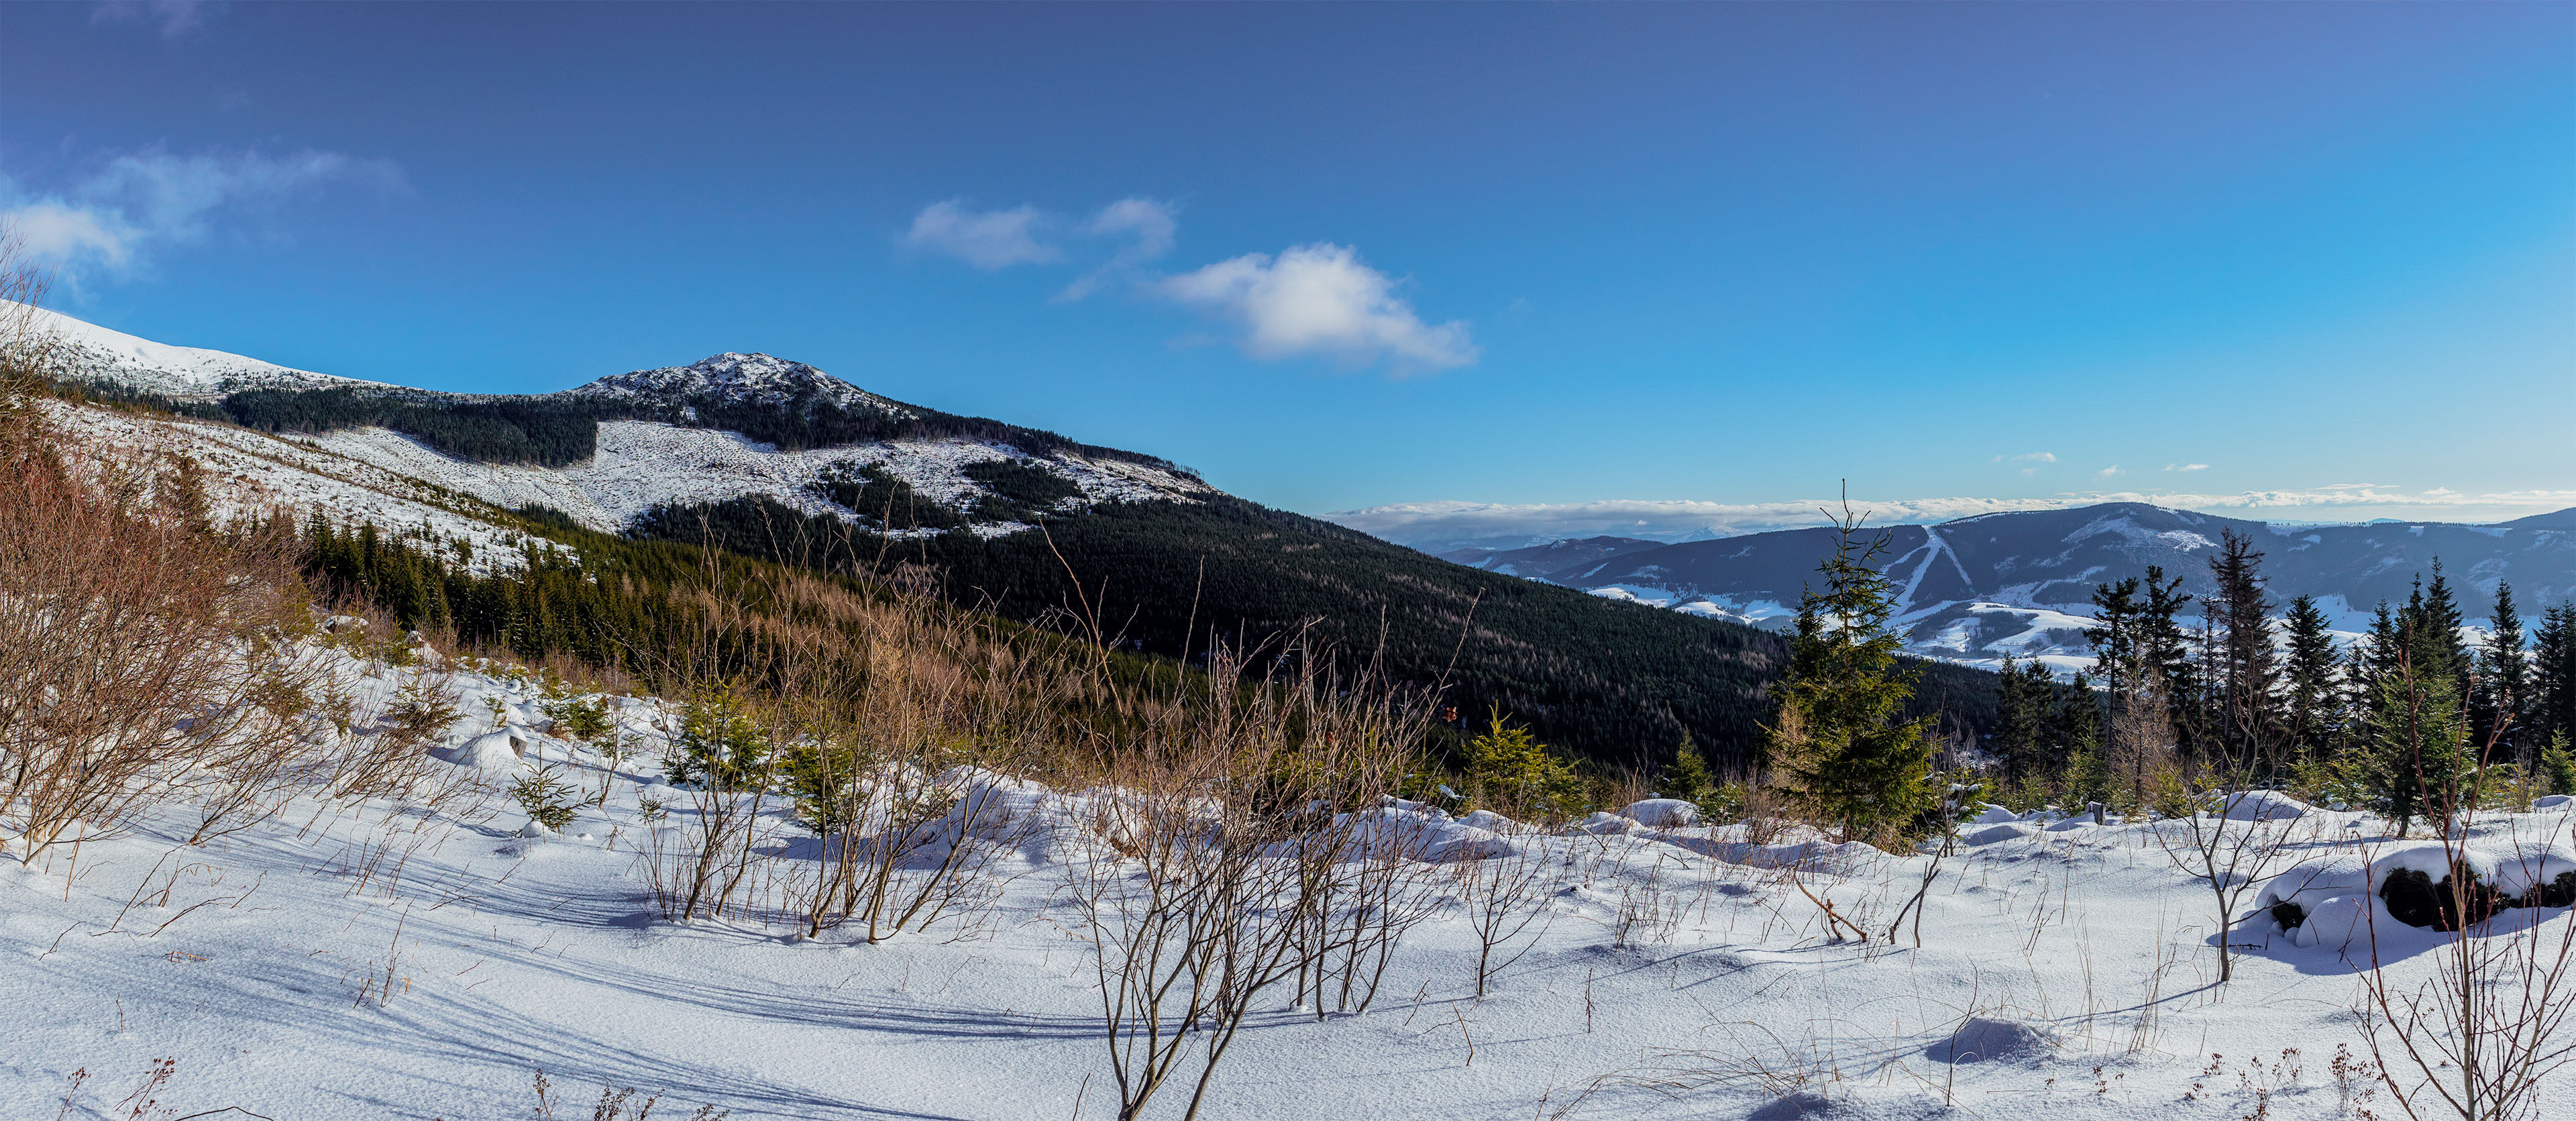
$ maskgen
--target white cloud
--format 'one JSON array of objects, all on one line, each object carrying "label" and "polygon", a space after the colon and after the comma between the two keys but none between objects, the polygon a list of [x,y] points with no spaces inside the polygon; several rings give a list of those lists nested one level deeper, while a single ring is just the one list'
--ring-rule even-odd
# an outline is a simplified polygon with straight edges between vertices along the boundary
[{"label": "white cloud", "polygon": [[138,265],[158,245],[190,242],[206,237],[217,212],[272,205],[331,182],[357,181],[396,191],[403,189],[402,172],[388,161],[361,159],[338,153],[308,150],[274,158],[257,152],[178,155],[156,148],[109,157],[95,173],[62,191],[37,194],[23,189],[13,180],[0,177],[0,219],[23,239],[30,257],[76,276],[92,266],[117,271]]},{"label": "white cloud", "polygon": [[2105,480],[2116,477],[2126,472],[2117,464],[2105,468],[2096,473],[2095,478]]},{"label": "white cloud", "polygon": [[[2044,451],[2036,451],[2009,457],[2015,461],[2027,461],[2047,463],[2057,463],[2057,458],[2053,453]],[[1996,461],[2001,462],[2003,457],[1999,456]]]},{"label": "white cloud", "polygon": [[1107,262],[1076,280],[1059,295],[1059,299],[1078,300],[1140,265],[1168,254],[1176,242],[1178,208],[1169,203],[1142,197],[1129,197],[1109,204],[1081,224],[1075,231],[1083,235],[1131,239]]},{"label": "white cloud", "polygon": [[1315,354],[1356,368],[1384,360],[1396,373],[1425,372],[1471,364],[1479,354],[1463,320],[1436,325],[1426,324],[1407,302],[1394,295],[1395,280],[1363,263],[1353,248],[1326,243],[1295,246],[1276,256],[1249,254],[1158,281],[1151,290],[1167,298],[1237,322],[1245,330],[1239,342],[1245,352],[1264,361]]},{"label": "white cloud", "polygon": [[[1472,544],[1507,547],[1604,534],[1665,541],[1701,540],[1826,524],[1840,500],[1735,504],[1685,500],[1614,500],[1553,504],[1502,504],[1447,501],[1404,503],[1327,513],[1328,520],[1408,545],[1437,550]],[[2259,520],[2303,522],[2363,521],[2381,517],[2467,522],[2502,521],[2576,506],[2576,491],[2528,491],[2470,494],[2431,491],[2409,492],[2373,484],[2342,484],[2303,490],[2254,491],[2228,495],[2186,495],[2096,491],[2027,499],[1945,498],[1852,502],[1873,525],[1934,523],[1986,513],[2080,507],[2110,502],[2137,502]]]},{"label": "white cloud", "polygon": [[2207,470],[2210,465],[2202,463],[2176,463],[2166,465],[2163,470],[2169,472],[2191,472]]},{"label": "white cloud", "polygon": [[1039,234],[1053,221],[1030,204],[1008,210],[976,211],[963,206],[963,200],[953,199],[927,205],[916,216],[903,241],[912,248],[952,255],[982,269],[995,270],[1019,263],[1042,264],[1064,260],[1061,249],[1040,240]]},{"label": "white cloud", "polygon": [[158,22],[163,38],[175,38],[203,26],[206,7],[200,0],[147,0],[139,3],[132,0],[104,0],[92,12],[91,23],[137,21]]}]

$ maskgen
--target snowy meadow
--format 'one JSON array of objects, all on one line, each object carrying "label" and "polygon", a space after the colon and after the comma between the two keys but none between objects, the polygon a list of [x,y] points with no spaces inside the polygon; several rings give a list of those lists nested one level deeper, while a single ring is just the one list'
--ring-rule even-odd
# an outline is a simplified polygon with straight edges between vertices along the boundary
[{"label": "snowy meadow", "polygon": [[[662,759],[686,741],[687,705],[551,687],[542,674],[377,640],[341,616],[285,654],[348,716],[301,728],[302,753],[218,830],[205,830],[209,784],[0,866],[7,1055],[0,1090],[12,1116],[506,1117],[578,1114],[630,1087],[661,1116],[978,1118],[1116,1116],[1147,1078],[1164,1079],[1136,1116],[1421,1117],[2382,1117],[2447,1113],[2403,1051],[2404,1001],[2440,989],[2463,944],[2496,955],[2563,951],[2570,876],[2567,805],[2475,817],[2453,842],[2387,840],[2386,822],[2269,797],[2244,798],[2197,819],[2134,822],[1989,810],[1922,852],[1894,855],[1773,819],[1702,825],[1685,802],[1653,801],[1548,827],[1398,800],[1312,819],[1245,849],[1223,799],[1157,782],[1056,786],[973,767],[865,777],[872,817],[825,845],[789,798],[710,798],[721,783],[670,784]],[[2383,896],[2390,880],[2464,863],[2512,901],[2456,934],[2403,921]],[[2238,918],[2223,929],[2194,831],[2228,833],[2246,880]],[[721,904],[674,917],[700,868],[732,881]],[[379,739],[407,744],[390,769],[349,785]],[[2545,1117],[2572,1087],[2551,1067],[2532,1101]],[[708,848],[710,830],[737,830],[739,848]]]}]

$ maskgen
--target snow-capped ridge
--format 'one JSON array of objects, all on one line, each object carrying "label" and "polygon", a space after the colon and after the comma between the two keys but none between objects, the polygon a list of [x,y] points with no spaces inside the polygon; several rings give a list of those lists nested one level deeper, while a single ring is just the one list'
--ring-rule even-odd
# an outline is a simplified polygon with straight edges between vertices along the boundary
[{"label": "snow-capped ridge", "polygon": [[724,352],[684,366],[657,368],[607,376],[565,392],[570,396],[596,396],[621,400],[678,403],[710,398],[733,404],[779,405],[828,399],[845,409],[866,409],[905,418],[917,415],[913,409],[863,390],[812,365],[760,353]]},{"label": "snow-capped ridge", "polygon": [[36,332],[50,337],[58,366],[76,379],[185,400],[210,400],[232,392],[254,389],[310,389],[352,386],[395,388],[372,382],[291,368],[223,351],[167,345],[120,332],[42,308],[0,301],[0,314],[25,315]]}]

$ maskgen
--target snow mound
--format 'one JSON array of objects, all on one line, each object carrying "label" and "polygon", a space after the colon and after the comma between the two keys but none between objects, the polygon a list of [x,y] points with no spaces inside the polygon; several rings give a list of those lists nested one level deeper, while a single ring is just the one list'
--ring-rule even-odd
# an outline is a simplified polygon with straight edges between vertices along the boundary
[{"label": "snow mound", "polygon": [[2562,808],[2576,803],[2576,795],[2562,794],[2551,794],[2534,799],[2533,806],[2534,810]]},{"label": "snow mound", "polygon": [[1620,815],[1649,827],[1686,827],[1697,823],[1699,812],[1697,805],[1687,800],[1667,798],[1653,798],[1632,803],[1621,811]]},{"label": "snow mound", "polygon": [[478,735],[444,752],[442,757],[456,765],[485,770],[511,770],[525,766],[523,755],[525,740],[506,729]]},{"label": "snow mound", "polygon": [[1577,831],[1598,836],[1623,835],[1632,835],[1647,828],[1638,821],[1621,815],[1597,811],[1572,827]]},{"label": "snow mound", "polygon": [[1982,811],[1968,820],[1968,824],[1990,825],[2016,822],[2022,820],[2019,815],[2005,807],[1989,803],[1984,805]]},{"label": "snow mound", "polygon": [[2343,852],[2305,860],[2269,880],[2259,892],[2256,905],[2260,909],[2270,909],[2284,903],[2295,905],[2305,911],[2313,911],[2328,900],[2343,895],[2355,895],[2367,892],[2371,874],[2368,862],[2358,853]]},{"label": "snow mound", "polygon": [[1341,815],[1336,822],[1347,827],[1350,851],[1345,859],[1394,858],[1432,862],[1484,859],[1506,854],[1510,847],[1492,831],[1462,824],[1437,810],[1422,808],[1413,803],[1401,803],[1353,815]]},{"label": "snow mound", "polygon": [[1964,835],[1961,839],[1966,845],[1981,846],[2005,842],[2037,835],[2038,829],[2015,822],[1990,826]]},{"label": "snow mound", "polygon": [[1842,1111],[1835,1101],[1812,1091],[1797,1091],[1775,1100],[1746,1115],[1748,1121],[1795,1121],[1799,1119],[1830,1117]]},{"label": "snow mound", "polygon": [[2227,795],[2222,802],[2222,813],[2226,820],[2247,821],[2271,821],[2299,819],[2313,812],[2313,807],[2275,791],[2250,791]]},{"label": "snow mound", "polygon": [[2543,906],[2563,906],[2568,904],[2548,895],[2552,890],[2565,891],[2562,879],[2576,874],[2576,854],[2560,844],[2549,847],[2494,855],[2486,875],[2487,882],[2508,897],[2523,898],[2536,888],[2543,889],[2545,898],[2540,901]]},{"label": "snow mound", "polygon": [[1954,1064],[1989,1062],[2023,1062],[2045,1056],[2058,1048],[2057,1038],[2043,1026],[2022,1021],[1988,1017],[1970,1017],[1947,1037],[1926,1049],[1925,1054],[1930,1061]]}]

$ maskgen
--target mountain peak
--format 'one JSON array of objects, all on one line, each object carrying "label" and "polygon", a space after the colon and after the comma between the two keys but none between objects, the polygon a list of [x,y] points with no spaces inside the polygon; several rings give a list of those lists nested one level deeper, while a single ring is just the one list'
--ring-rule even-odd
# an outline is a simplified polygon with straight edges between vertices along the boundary
[{"label": "mountain peak", "polygon": [[795,401],[829,400],[846,409],[861,409],[909,417],[912,410],[862,390],[811,365],[761,353],[725,352],[682,366],[635,371],[601,378],[569,392],[579,394],[678,402],[712,397],[729,403],[780,404]]}]

